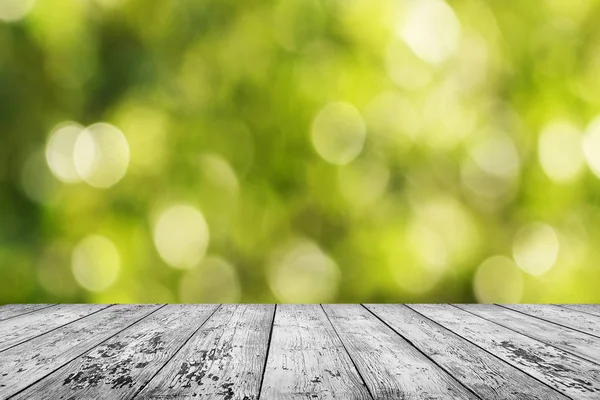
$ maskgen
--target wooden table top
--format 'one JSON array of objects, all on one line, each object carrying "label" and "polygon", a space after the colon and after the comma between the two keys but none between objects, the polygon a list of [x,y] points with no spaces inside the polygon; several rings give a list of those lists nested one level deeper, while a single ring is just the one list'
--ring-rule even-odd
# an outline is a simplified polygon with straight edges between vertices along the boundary
[{"label": "wooden table top", "polygon": [[429,399],[600,399],[600,305],[472,305],[426,304],[250,305],[182,304],[153,305],[28,304],[0,306],[0,399],[180,399]]}]

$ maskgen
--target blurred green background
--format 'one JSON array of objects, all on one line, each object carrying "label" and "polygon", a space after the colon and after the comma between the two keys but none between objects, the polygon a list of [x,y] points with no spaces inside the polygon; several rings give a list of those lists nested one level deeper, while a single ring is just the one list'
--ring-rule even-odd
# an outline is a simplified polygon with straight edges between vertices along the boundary
[{"label": "blurred green background", "polygon": [[0,0],[0,303],[41,302],[600,302],[600,35],[600,1],[361,0],[184,0],[156,2],[139,0]]}]

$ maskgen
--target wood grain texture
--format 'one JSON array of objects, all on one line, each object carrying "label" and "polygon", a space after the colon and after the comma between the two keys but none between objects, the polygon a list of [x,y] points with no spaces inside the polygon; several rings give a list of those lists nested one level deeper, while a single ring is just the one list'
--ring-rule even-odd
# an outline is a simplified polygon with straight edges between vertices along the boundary
[{"label": "wood grain texture", "polygon": [[270,347],[261,393],[261,399],[271,400],[286,399],[332,399],[355,400],[372,399],[358,373],[322,309],[319,305],[277,305]]},{"label": "wood grain texture", "polygon": [[597,400],[600,396],[600,370],[597,365],[574,356],[564,351],[513,331],[465,311],[449,305],[438,305],[414,304],[409,307],[479,346],[573,399],[584,400]]},{"label": "wood grain texture", "polygon": [[541,308],[539,305],[525,304],[511,304],[501,306],[515,310],[548,321],[600,337],[600,316],[595,316],[588,313],[568,309],[554,305],[545,305]]},{"label": "wood grain texture", "polygon": [[203,399],[256,400],[258,396],[264,369],[275,305],[261,304],[263,305],[223,305],[181,349],[136,397],[144,399],[191,399],[199,397]]},{"label": "wood grain texture", "polygon": [[451,376],[442,370],[414,347],[360,305],[339,305],[323,305],[325,311],[370,390],[374,398],[383,400],[404,399],[408,400],[425,399],[478,399]]},{"label": "wood grain texture", "polygon": [[57,399],[61,398],[110,399],[129,399],[147,383],[156,373],[180,348],[185,342],[206,320],[218,306],[214,305],[167,305],[78,358],[74,361],[18,394],[14,399]]},{"label": "wood grain texture", "polygon": [[0,321],[0,352],[25,341],[51,331],[59,327],[67,324],[108,307],[108,305],[85,304],[56,305],[47,310],[43,309],[39,310],[2,321]]},{"label": "wood grain texture", "polygon": [[51,304],[8,304],[0,307],[0,321],[4,320],[35,311],[47,308],[53,305]]},{"label": "wood grain texture", "polygon": [[456,305],[455,306],[503,326],[586,359],[600,365],[600,338],[577,331],[505,308],[494,305],[478,304]]},{"label": "wood grain texture", "polygon": [[9,349],[0,354],[0,398],[5,398],[18,392],[46,376],[84,353],[92,348],[158,308],[156,305],[115,305],[59,328],[47,334],[34,338],[27,342]]},{"label": "wood grain texture", "polygon": [[528,399],[532,400],[561,399],[566,400],[566,397],[505,362],[500,360],[487,352],[403,305],[381,304],[370,304],[365,306],[426,355],[447,371],[451,371],[455,378],[482,398],[492,400],[515,400]]},{"label": "wood grain texture", "polygon": [[556,304],[559,306],[568,309],[582,312],[587,313],[598,316],[600,316],[600,304]]},{"label": "wood grain texture", "polygon": [[593,334],[600,316],[596,305],[270,305],[74,305],[28,306],[23,304],[0,307],[6,318],[0,322],[0,399],[213,399],[226,400],[331,399],[358,400],[375,399],[588,400],[600,400],[600,339]]}]

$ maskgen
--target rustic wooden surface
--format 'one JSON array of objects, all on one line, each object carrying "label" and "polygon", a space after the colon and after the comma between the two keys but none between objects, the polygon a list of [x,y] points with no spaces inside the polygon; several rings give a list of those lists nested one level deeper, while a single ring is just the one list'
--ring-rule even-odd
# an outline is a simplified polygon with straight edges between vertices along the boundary
[{"label": "rustic wooden surface", "polygon": [[600,305],[494,305],[437,304],[253,305],[81,305],[41,305],[6,305],[0,307],[0,399],[221,399],[225,400],[288,399],[498,399],[567,400],[600,399]]}]

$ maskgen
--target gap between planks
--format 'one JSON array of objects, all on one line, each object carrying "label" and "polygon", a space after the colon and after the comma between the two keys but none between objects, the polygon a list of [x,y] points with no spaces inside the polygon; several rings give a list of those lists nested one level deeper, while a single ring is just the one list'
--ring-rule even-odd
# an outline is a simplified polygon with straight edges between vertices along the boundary
[{"label": "gap between planks", "polygon": [[[65,325],[46,335],[41,335],[27,342],[27,349],[29,353],[22,356],[20,347],[16,346],[0,354],[0,366],[4,369],[11,371],[12,375],[4,379],[4,384],[0,391],[0,395],[10,398],[17,395],[40,382],[74,361],[87,352],[100,345],[164,307],[164,305],[113,305],[70,324]],[[91,339],[85,340],[77,344],[69,343],[69,349],[60,349],[63,343],[61,336],[72,342],[81,339],[82,334],[92,334]],[[100,331],[91,332],[89,328],[96,328],[96,325],[102,325]],[[26,372],[26,378],[22,377],[18,372]],[[22,360],[28,356],[32,356],[30,360]],[[103,336],[102,329],[107,329]],[[99,333],[101,338],[95,340]],[[61,357],[67,358],[61,361]],[[121,323],[124,318],[125,324]],[[69,351],[74,353],[69,355]]]},{"label": "gap between planks", "polygon": [[562,350],[508,329],[502,326],[461,309],[447,304],[436,305],[420,304],[410,304],[410,308],[461,336],[465,339],[517,368],[556,390],[573,399],[581,399],[598,400],[597,394],[600,390],[600,371],[596,365],[590,362],[574,356]]},{"label": "gap between planks", "polygon": [[[368,380],[357,363],[356,357],[363,357],[349,349],[346,343],[347,340],[358,340],[350,334],[344,330],[342,336],[336,324],[340,322],[333,323],[329,310],[333,310],[340,305],[319,305],[320,312],[325,316],[327,325],[329,325],[347,356],[350,360],[354,369],[371,398],[381,398],[367,382]],[[433,318],[420,312],[411,306],[401,305],[443,329],[460,338],[470,345],[475,346],[483,352],[490,355],[517,370],[552,391],[556,390],[556,387],[551,385],[545,380],[539,380],[539,374],[531,374],[531,369],[519,367],[520,364],[514,361],[509,361],[486,348],[487,346],[482,347],[478,342],[463,336],[458,332],[450,327],[437,321]],[[391,331],[403,341],[404,341],[433,365],[453,379],[456,379],[458,383],[474,396],[481,399],[486,399],[490,397],[482,397],[482,393],[474,390],[448,371],[447,366],[442,365],[430,356],[418,346],[418,344],[401,333],[373,311],[366,305],[356,305],[361,309],[372,316],[373,320],[387,329]],[[212,312],[175,350],[160,366],[152,376],[148,379],[142,385],[133,395],[139,397],[142,392],[171,361],[177,357],[180,352],[198,333],[213,317],[223,306],[219,305]],[[268,395],[263,395],[263,390],[265,386],[265,379],[267,372],[267,367],[273,351],[273,340],[275,332],[275,327],[279,309],[275,304],[273,311],[268,333],[266,350],[264,356],[264,362],[262,362],[260,380],[258,386],[257,399]],[[450,307],[472,315],[473,317],[512,332],[539,343],[542,345],[556,348],[560,350],[555,344],[545,342],[538,337],[531,336],[466,309],[457,306],[443,305],[440,307]],[[13,349],[23,343],[34,341],[45,335],[50,334],[58,330],[81,321],[95,314],[107,310],[110,306],[95,311],[69,322],[38,334],[23,341],[6,348],[5,350]],[[507,307],[500,309],[505,310],[504,314],[508,315],[508,312],[520,314],[528,318],[537,319],[542,323],[554,325],[559,329],[569,329],[582,335],[587,335],[594,337],[592,333],[582,331],[511,308]],[[96,347],[110,340],[124,331],[135,326],[155,312],[164,307],[164,305],[146,315],[120,330],[96,345]],[[28,387],[32,386],[43,380],[48,376],[63,368],[87,352],[83,351],[79,355],[58,367],[50,373],[42,377]],[[28,314],[38,312],[44,309],[37,309],[24,314],[17,315],[13,317],[22,317]],[[580,398],[572,395],[573,391],[566,392],[560,391],[565,395],[571,395],[571,398]],[[572,356],[578,358],[582,357],[563,349]],[[342,321],[350,327],[353,321]],[[563,398],[559,395],[551,398]],[[593,314],[586,314],[593,318]],[[0,324],[7,322],[4,319]],[[585,313],[581,309],[579,313]],[[26,389],[23,389],[17,393],[20,393]],[[583,398],[594,398],[588,396]],[[570,311],[577,312],[576,310],[568,310]],[[525,340],[520,339],[522,343]],[[594,362],[589,359],[588,362]],[[49,306],[45,308],[55,307]],[[414,398],[410,396],[406,398]],[[551,358],[554,357],[551,353]]]},{"label": "gap between planks", "polygon": [[363,305],[379,319],[428,356],[443,369],[453,376],[483,399],[506,400],[521,400],[525,398],[532,400],[563,399],[567,398],[543,383],[527,374],[431,319],[404,305],[377,304]]},{"label": "gap between planks", "polygon": [[372,399],[375,399],[371,390],[366,383],[364,377],[356,364],[356,362],[347,348],[345,344],[341,338],[336,328],[323,306],[323,304],[320,304],[321,308],[326,316],[329,323],[333,329],[337,337],[340,341],[344,349],[348,355],[358,374],[363,383]]},{"label": "gap between planks", "polygon": [[559,349],[600,366],[600,338],[590,334],[529,315],[512,309],[489,304],[471,304],[467,306],[462,305],[450,304],[453,306],[508,329]]},{"label": "gap between planks", "polygon": [[55,304],[9,304],[0,306],[0,322],[23,315],[31,313],[51,307],[56,306]]}]

